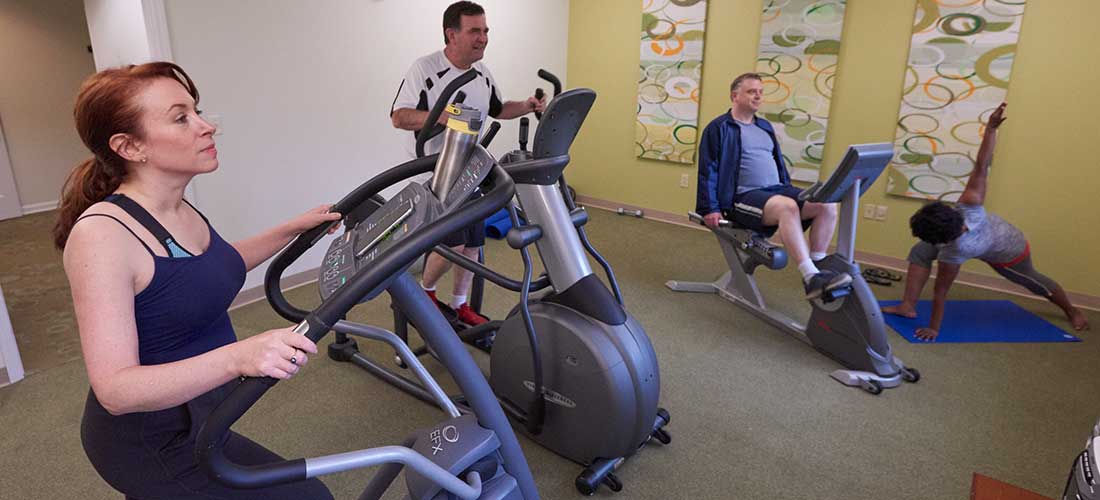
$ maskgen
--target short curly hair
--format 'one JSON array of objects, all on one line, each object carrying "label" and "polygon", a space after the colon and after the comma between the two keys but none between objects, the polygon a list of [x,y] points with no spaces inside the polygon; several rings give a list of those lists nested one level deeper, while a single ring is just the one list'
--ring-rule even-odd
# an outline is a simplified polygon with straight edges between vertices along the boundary
[{"label": "short curly hair", "polygon": [[963,234],[964,230],[964,219],[961,213],[953,207],[945,203],[937,201],[925,205],[912,216],[909,221],[912,234],[923,241],[933,244],[949,243]]}]

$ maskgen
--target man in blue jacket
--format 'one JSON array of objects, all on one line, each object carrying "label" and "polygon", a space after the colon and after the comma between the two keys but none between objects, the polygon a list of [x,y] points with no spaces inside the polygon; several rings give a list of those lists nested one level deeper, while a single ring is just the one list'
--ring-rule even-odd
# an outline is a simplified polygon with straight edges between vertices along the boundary
[{"label": "man in blue jacket", "polygon": [[[755,115],[764,99],[762,78],[757,73],[745,73],[734,79],[730,86],[731,110],[709,122],[701,138],[696,212],[704,217],[705,224],[712,229],[718,227],[718,220],[725,219],[768,236],[778,232],[781,241],[802,275],[807,299],[819,298],[823,292],[842,288],[851,283],[851,275],[816,268],[815,262],[824,258],[835,228],[837,217],[837,205],[798,201],[799,188],[792,186],[773,127],[768,121]],[[808,225],[810,229],[808,246],[802,233]]]}]

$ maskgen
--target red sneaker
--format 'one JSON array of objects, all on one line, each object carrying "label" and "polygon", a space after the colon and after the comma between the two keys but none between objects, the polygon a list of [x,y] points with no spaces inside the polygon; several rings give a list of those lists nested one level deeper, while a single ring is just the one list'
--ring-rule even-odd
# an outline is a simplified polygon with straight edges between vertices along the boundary
[{"label": "red sneaker", "polygon": [[454,311],[445,303],[439,300],[438,299],[435,290],[424,290],[427,295],[448,320],[449,321],[454,318]]},{"label": "red sneaker", "polygon": [[457,319],[462,322],[472,327],[480,325],[489,322],[488,318],[477,313],[470,307],[468,303],[464,303],[455,310],[457,314]]}]

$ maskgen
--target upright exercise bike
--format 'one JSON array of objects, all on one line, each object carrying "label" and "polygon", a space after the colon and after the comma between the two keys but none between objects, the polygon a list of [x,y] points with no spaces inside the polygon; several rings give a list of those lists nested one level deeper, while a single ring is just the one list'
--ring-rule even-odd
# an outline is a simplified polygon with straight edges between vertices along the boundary
[{"label": "upright exercise bike", "polygon": [[[364,183],[331,209],[342,214],[347,231],[333,241],[323,260],[320,287],[323,303],[311,312],[290,305],[277,287],[285,269],[321,239],[332,225],[325,223],[299,236],[273,260],[268,272],[267,291],[279,311],[298,322],[295,331],[317,342],[330,330],[390,344],[449,417],[439,424],[416,432],[400,445],[259,465],[239,465],[222,450],[230,427],[278,380],[270,378],[246,378],[211,414],[199,430],[195,452],[204,471],[217,481],[238,488],[257,488],[370,466],[382,466],[359,498],[379,499],[406,466],[407,498],[422,500],[436,499],[535,500],[539,498],[531,472],[508,420],[478,366],[438,310],[406,270],[419,257],[451,233],[487,217],[509,203],[514,194],[514,183],[485,149],[469,143],[464,134],[448,134],[443,153],[397,166]],[[420,333],[465,395],[464,411],[460,411],[400,338],[384,329],[342,320],[351,308],[386,291],[421,328]],[[411,183],[379,207],[375,196],[384,189],[434,167],[435,175],[432,187]],[[465,203],[471,192],[487,177],[492,188],[481,198]],[[374,209],[351,223],[347,215],[364,213],[364,205]]]},{"label": "upright exercise bike", "polygon": [[[854,259],[859,198],[879,176],[893,155],[892,144],[883,143],[850,146],[841,163],[827,181],[817,183],[799,194],[799,199],[819,203],[840,203],[837,251],[817,264],[820,269],[849,274],[853,281],[848,287],[826,293],[811,302],[813,311],[804,325],[768,307],[752,273],[761,265],[776,270],[784,268],[788,260],[785,250],[770,243],[766,236],[723,219],[714,231],[730,269],[714,282],[667,281],[666,286],[676,292],[716,293],[810,345],[846,367],[830,375],[846,386],[858,386],[877,396],[883,389],[899,386],[902,380],[916,383],[920,377],[919,370],[907,367],[893,354],[887,338],[887,331],[877,302]],[[704,219],[698,214],[689,212],[689,220],[702,224]]]}]

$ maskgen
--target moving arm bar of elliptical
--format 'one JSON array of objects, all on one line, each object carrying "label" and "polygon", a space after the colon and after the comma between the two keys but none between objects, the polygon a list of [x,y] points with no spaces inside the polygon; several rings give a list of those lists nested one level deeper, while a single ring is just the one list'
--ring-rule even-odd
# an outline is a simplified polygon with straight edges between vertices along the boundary
[{"label": "moving arm bar of elliptical", "polygon": [[369,449],[325,456],[306,460],[307,468],[307,477],[314,477],[366,467],[394,463],[399,463],[409,467],[426,477],[447,491],[465,500],[475,500],[482,494],[482,485],[480,475],[476,472],[469,472],[466,482],[460,479],[411,448],[400,446],[384,446]]},{"label": "moving arm bar of elliptical", "polygon": [[[522,287],[522,282],[507,277],[457,252],[446,246],[441,244],[436,246],[434,250],[442,255],[446,259],[463,268],[470,271],[503,288],[517,292],[521,291]],[[531,282],[530,290],[535,291],[542,290],[551,284],[546,274]]]},{"label": "moving arm bar of elliptical", "polygon": [[415,354],[397,335],[382,328],[341,320],[332,327],[334,331],[348,335],[352,335],[363,338],[385,342],[395,349],[402,360],[414,373],[421,383],[450,417],[455,418],[462,415],[451,399],[431,376],[424,366],[420,363]]}]

